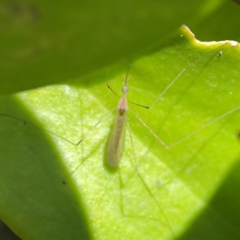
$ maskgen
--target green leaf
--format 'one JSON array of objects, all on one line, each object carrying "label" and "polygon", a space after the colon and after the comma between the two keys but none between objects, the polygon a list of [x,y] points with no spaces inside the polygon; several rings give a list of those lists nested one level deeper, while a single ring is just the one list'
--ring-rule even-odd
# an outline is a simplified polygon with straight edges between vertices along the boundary
[{"label": "green leaf", "polygon": [[[129,123],[133,142],[128,131],[126,132],[125,151],[119,166],[114,172],[106,163],[106,146],[115,114],[112,110],[119,100],[113,93],[106,88],[106,73],[105,69],[66,83],[21,93],[1,99],[0,112],[10,114],[26,120],[22,121],[2,115],[0,119],[0,150],[1,154],[0,183],[0,218],[23,239],[186,239],[238,239],[240,235],[238,228],[240,221],[239,216],[239,157],[240,151],[238,138],[240,109],[239,54],[239,47],[230,42],[201,43],[197,41],[185,27],[181,35],[177,35],[164,47],[153,53],[138,58],[131,63],[128,100],[149,107],[183,69],[186,69],[150,110],[129,103]],[[109,84],[120,96],[123,79],[122,75],[126,73],[128,63],[124,62],[108,67]],[[166,144],[173,147],[167,150],[149,130],[150,129]],[[76,147],[65,140],[76,143],[85,136],[84,140]],[[134,164],[134,152],[138,166],[138,173]],[[138,118],[142,119],[148,127],[143,126]]]}]

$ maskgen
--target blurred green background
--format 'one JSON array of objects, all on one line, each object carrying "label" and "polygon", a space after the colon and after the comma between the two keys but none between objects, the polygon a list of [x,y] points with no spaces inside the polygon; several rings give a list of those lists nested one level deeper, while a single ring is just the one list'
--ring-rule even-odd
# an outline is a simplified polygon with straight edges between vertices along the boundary
[{"label": "blurred green background", "polygon": [[239,7],[236,3],[226,0],[207,0],[193,1],[189,0],[147,1],[140,0],[126,1],[93,0],[89,1],[52,1],[34,0],[30,1],[8,0],[0,0],[0,89],[2,94],[15,92],[64,81],[90,73],[98,69],[117,62],[122,59],[131,59],[143,54],[157,49],[166,42],[169,37],[173,35],[182,24],[186,24],[196,35],[198,39],[205,41],[214,40],[239,39],[239,33],[236,29],[240,20]]}]

